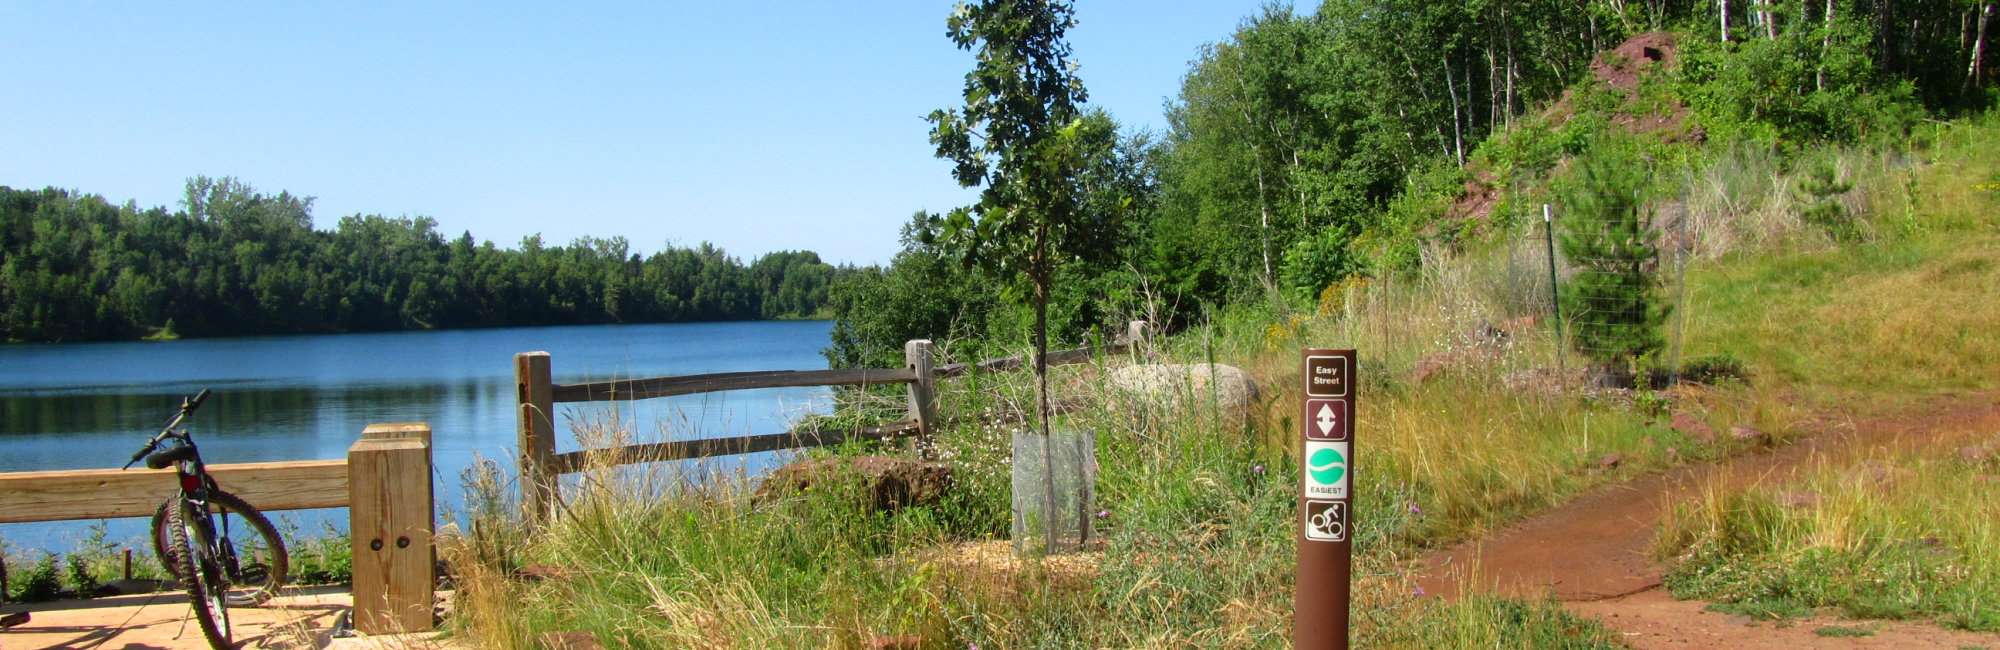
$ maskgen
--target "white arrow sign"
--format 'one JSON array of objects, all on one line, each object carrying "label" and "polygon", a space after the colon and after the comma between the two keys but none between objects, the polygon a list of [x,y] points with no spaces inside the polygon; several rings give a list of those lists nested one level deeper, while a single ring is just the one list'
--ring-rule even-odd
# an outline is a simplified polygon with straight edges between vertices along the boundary
[{"label": "white arrow sign", "polygon": [[1332,436],[1337,420],[1336,412],[1332,409],[1330,404],[1323,404],[1321,408],[1316,415],[1316,423],[1323,436]]}]

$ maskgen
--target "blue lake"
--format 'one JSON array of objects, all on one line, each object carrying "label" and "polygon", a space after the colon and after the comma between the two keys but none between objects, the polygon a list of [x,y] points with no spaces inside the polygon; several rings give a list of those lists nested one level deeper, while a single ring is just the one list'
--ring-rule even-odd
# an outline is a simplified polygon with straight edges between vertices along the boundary
[{"label": "blue lake", "polygon": [[[367,423],[428,421],[434,436],[435,485],[441,508],[454,506],[462,497],[461,476],[477,456],[497,460],[511,476],[516,449],[513,354],[526,351],[548,351],[556,383],[734,371],[826,368],[820,351],[829,342],[830,321],[583,326],[116,343],[0,346],[0,471],[117,468],[164,423],[181,397],[209,387],[214,393],[190,424],[205,459],[212,463],[342,458]],[[797,388],[729,392],[622,403],[558,405],[559,452],[579,448],[566,429],[572,421],[603,420],[615,415],[636,442],[781,432],[801,416],[831,410],[831,389]],[[84,536],[94,521],[0,524],[0,538],[9,548],[63,550]],[[782,461],[787,453],[763,453],[705,461],[701,469],[758,473]],[[345,510],[272,513],[308,532],[345,525]],[[113,541],[141,540],[144,520],[115,520],[107,523]]]}]

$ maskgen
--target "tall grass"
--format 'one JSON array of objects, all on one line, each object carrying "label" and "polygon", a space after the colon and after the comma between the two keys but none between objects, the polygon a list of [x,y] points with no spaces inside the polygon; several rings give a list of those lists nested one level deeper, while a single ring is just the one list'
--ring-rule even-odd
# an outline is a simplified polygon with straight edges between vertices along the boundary
[{"label": "tall grass", "polygon": [[[945,384],[940,456],[955,468],[956,490],[942,503],[890,513],[872,512],[838,487],[760,501],[744,477],[692,483],[658,469],[656,473],[595,467],[568,488],[563,516],[531,536],[502,514],[504,486],[490,476],[474,481],[487,496],[470,498],[480,535],[448,536],[444,551],[459,579],[460,631],[480,647],[531,648],[543,632],[580,630],[616,647],[863,647],[874,639],[910,634],[926,647],[1274,647],[1288,643],[1297,472],[1287,447],[1292,425],[1266,421],[1296,380],[1288,351],[1259,350],[1233,360],[1258,374],[1265,395],[1248,413],[1221,406],[1212,384],[1175,383],[1164,396],[1107,384],[1106,371],[1118,361],[1067,368],[1054,381],[1072,405],[1056,427],[1095,431],[1098,440],[1101,550],[1029,562],[994,560],[979,553],[1005,536],[1009,513],[1008,442],[1032,393],[1025,374],[987,376]],[[1361,435],[1377,435],[1373,465],[1362,466],[1359,488],[1357,640],[1371,645],[1516,644],[1547,640],[1608,644],[1595,625],[1563,616],[1554,605],[1477,599],[1448,605],[1417,598],[1407,561],[1429,516],[1437,522],[1499,517],[1504,507],[1413,504],[1486,501],[1506,492],[1486,485],[1462,497],[1456,484],[1436,494],[1411,487],[1501,457],[1516,459],[1507,481],[1556,482],[1554,475],[1579,471],[1581,450],[1626,448],[1651,435],[1610,434],[1582,446],[1556,441],[1572,432],[1563,427],[1616,427],[1550,413],[1561,409],[1538,397],[1491,402],[1498,420],[1391,420],[1412,404],[1433,410],[1476,393],[1475,382],[1384,389]],[[1496,444],[1498,452],[1440,454],[1406,463],[1404,456],[1458,447],[1468,430],[1508,443],[1517,435],[1548,440],[1538,444]],[[582,447],[615,445],[622,434],[614,418],[571,418]],[[557,578],[522,579],[515,570],[528,564],[558,566]],[[1338,323],[1336,316],[1301,322],[1303,332]],[[1562,451],[1554,462],[1528,462],[1525,457]],[[1467,523],[1440,525],[1438,530],[1467,531]]]},{"label": "tall grass", "polygon": [[1831,606],[1850,616],[1870,618],[1937,618],[1948,625],[1983,631],[2000,630],[2000,539],[2000,482],[1993,481],[1994,464],[1942,454],[1914,452],[1892,457],[1877,453],[1824,461],[1796,481],[1738,490],[1712,486],[1694,503],[1676,508],[1664,525],[1658,551],[1679,561],[1667,583],[1678,597],[1706,598],[1764,611],[1792,611]]}]

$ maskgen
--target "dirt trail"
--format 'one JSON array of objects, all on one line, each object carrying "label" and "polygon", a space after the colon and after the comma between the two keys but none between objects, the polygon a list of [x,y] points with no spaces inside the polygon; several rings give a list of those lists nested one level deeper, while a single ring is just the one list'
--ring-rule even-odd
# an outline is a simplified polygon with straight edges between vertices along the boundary
[{"label": "dirt trail", "polygon": [[[1839,620],[1819,617],[1789,621],[1782,626],[1766,621],[1754,621],[1744,617],[1705,611],[1706,602],[1675,600],[1662,589],[1651,589],[1628,596],[1602,600],[1568,603],[1567,608],[1579,614],[1594,617],[1620,633],[1624,642],[1640,650],[1676,650],[1692,648],[1735,648],[1785,650],[1824,647],[1857,648],[2000,648],[2000,635],[1950,630],[1922,623]],[[1829,627],[1866,632],[1866,636],[1822,636],[1821,629]]]},{"label": "dirt trail", "polygon": [[[1828,417],[1804,426],[1817,433],[1776,449],[1646,476],[1589,493],[1553,510],[1531,517],[1488,537],[1432,553],[1424,559],[1425,575],[1419,582],[1427,592],[1453,598],[1463,585],[1479,590],[1529,598],[1552,594],[1579,612],[1599,617],[1616,630],[1668,636],[1629,638],[1642,647],[1676,647],[1670,637],[1703,646],[1720,644],[1741,647],[1798,647],[1797,631],[1748,626],[1730,616],[1701,612],[1702,603],[1677,604],[1658,590],[1665,568],[1651,560],[1649,553],[1658,522],[1671,504],[1692,499],[1705,486],[1718,483],[1732,487],[1787,478],[1817,457],[1879,449],[1909,449],[1930,445],[1966,432],[1989,433],[2000,430],[2000,392],[1931,400],[1903,415],[1849,420]],[[1876,641],[1930,646],[1931,641],[1877,633]],[[1979,643],[2000,648],[2000,635],[1972,635]],[[1814,637],[1808,628],[1806,645],[1831,643],[1837,640]],[[1962,641],[1944,641],[1942,635],[1934,642],[1958,648]]]}]

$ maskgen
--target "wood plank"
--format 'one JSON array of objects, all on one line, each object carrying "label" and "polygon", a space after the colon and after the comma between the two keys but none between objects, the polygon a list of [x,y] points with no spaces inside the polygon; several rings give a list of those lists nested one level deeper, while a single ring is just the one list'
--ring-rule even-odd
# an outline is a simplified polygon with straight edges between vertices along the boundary
[{"label": "wood plank", "polygon": [[[11,523],[151,516],[159,504],[178,489],[173,470],[133,470],[99,469],[0,473],[0,523]],[[240,497],[260,510],[266,511],[347,506],[348,498],[346,459],[208,465],[208,469],[223,489]]]},{"label": "wood plank", "polygon": [[431,489],[431,459],[429,442],[417,437],[397,438],[363,438],[349,448],[347,465],[352,504],[350,511],[354,618],[355,629],[367,634],[394,634],[425,631],[432,629],[434,598],[433,552],[434,516]]},{"label": "wood plank", "polygon": [[432,432],[427,422],[404,422],[402,423],[373,423],[366,425],[361,435],[362,439],[387,438],[419,438],[429,445],[432,440]]},{"label": "wood plank", "polygon": [[724,373],[596,382],[581,384],[558,384],[553,387],[553,402],[625,401],[691,394],[752,389],[824,386],[888,385],[908,383],[916,380],[914,373],[907,369],[856,368],[852,369],[766,371]]},{"label": "wood plank", "polygon": [[837,445],[850,440],[890,440],[917,435],[919,428],[914,421],[904,421],[886,425],[859,429],[818,432],[792,432],[728,438],[703,439],[631,445],[615,450],[588,450],[558,454],[554,462],[559,472],[566,473],[578,472],[594,463],[625,464],[678,460],[770,451]]}]

